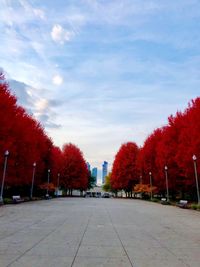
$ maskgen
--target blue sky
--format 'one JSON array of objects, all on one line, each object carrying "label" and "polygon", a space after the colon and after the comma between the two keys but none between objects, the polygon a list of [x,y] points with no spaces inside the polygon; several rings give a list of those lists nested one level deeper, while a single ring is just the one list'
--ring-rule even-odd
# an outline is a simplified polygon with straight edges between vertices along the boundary
[{"label": "blue sky", "polygon": [[87,160],[94,166],[100,167],[104,159],[112,164],[114,156],[122,143],[129,141],[135,141],[138,145],[142,145],[144,140],[154,129],[167,123],[167,117],[179,110],[184,110],[191,99],[200,96],[200,1],[194,0],[178,0],[174,1],[148,0],[86,0],[72,1],[60,0],[54,1],[26,0],[0,0],[0,66],[6,74],[13,92],[18,96],[18,101],[43,124],[47,132],[53,138],[55,145],[62,147],[62,143],[71,142],[77,144],[83,152]]}]

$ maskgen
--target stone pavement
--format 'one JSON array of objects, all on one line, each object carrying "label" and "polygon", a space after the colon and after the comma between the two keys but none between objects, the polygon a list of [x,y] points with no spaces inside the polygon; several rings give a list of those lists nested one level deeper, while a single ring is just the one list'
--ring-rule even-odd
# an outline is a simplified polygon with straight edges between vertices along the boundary
[{"label": "stone pavement", "polygon": [[191,267],[200,267],[200,213],[195,211],[181,209],[169,206],[163,206],[156,203],[151,203],[138,200],[114,199],[72,198],[58,199],[13,205],[0,207],[0,267],[104,267],[127,267],[131,266],[142,267],[182,267],[186,266]]}]

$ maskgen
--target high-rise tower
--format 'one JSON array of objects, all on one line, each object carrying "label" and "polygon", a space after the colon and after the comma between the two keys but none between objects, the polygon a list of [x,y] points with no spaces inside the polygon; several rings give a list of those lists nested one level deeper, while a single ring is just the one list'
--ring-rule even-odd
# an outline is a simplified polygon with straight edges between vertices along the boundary
[{"label": "high-rise tower", "polygon": [[95,184],[97,184],[97,173],[98,171],[96,167],[95,166],[92,170],[92,175],[95,179]]},{"label": "high-rise tower", "polygon": [[107,176],[108,172],[108,162],[104,161],[102,167],[102,184],[106,183],[105,182],[105,176]]}]

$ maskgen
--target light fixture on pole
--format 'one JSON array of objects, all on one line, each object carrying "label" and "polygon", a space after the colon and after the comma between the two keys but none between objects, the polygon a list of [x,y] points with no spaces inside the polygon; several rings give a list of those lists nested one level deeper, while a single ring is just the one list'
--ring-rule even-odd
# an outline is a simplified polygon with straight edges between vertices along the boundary
[{"label": "light fixture on pole", "polygon": [[151,199],[152,201],[152,194],[153,196],[152,191],[152,174],[153,173],[149,172],[150,182],[150,189]]},{"label": "light fixture on pole", "polygon": [[165,171],[166,185],[167,201],[168,203],[169,201],[169,195],[168,182],[168,167],[166,166],[164,167]]},{"label": "light fixture on pole", "polygon": [[30,199],[32,199],[33,193],[34,180],[35,176],[36,162],[33,163],[33,168],[32,181],[30,195]]},{"label": "light fixture on pole", "polygon": [[58,173],[57,178],[57,188],[59,188],[60,177],[60,173]]},{"label": "light fixture on pole", "polygon": [[50,169],[48,169],[48,174],[47,187],[46,195],[48,198],[49,194],[49,188],[50,174]]},{"label": "light fixture on pole", "polygon": [[200,200],[199,187],[198,181],[197,168],[197,161],[196,163],[197,159],[196,155],[193,155],[192,160],[193,158],[194,165],[194,169],[196,182],[197,196],[198,204],[200,204]]},{"label": "light fixture on pole", "polygon": [[59,188],[60,178],[60,173],[58,173],[57,178],[57,197],[58,195]]},{"label": "light fixture on pole", "polygon": [[4,154],[4,159],[5,157],[4,161],[4,165],[3,174],[1,187],[0,198],[0,203],[3,203],[3,195],[4,185],[6,173],[7,166],[7,162],[9,154],[9,152],[7,149]]}]

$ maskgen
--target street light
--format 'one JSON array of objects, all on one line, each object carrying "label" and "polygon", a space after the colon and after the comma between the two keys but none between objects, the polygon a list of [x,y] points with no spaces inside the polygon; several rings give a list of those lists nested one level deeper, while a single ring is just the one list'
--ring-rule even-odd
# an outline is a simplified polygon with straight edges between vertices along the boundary
[{"label": "street light", "polygon": [[58,195],[59,186],[60,178],[60,173],[58,173],[57,180],[57,197]]},{"label": "street light", "polygon": [[194,170],[195,174],[196,184],[197,194],[198,204],[200,204],[200,200],[199,187],[198,182],[197,167],[197,161],[196,163],[197,159],[196,155],[193,155],[192,160],[193,158],[194,166]]},{"label": "street light", "polygon": [[152,174],[153,173],[149,172],[150,182],[150,187],[151,199],[152,201]]},{"label": "street light", "polygon": [[168,182],[168,167],[166,166],[164,167],[165,171],[166,185],[167,198],[167,202],[169,202],[169,195]]},{"label": "street light", "polygon": [[3,203],[3,194],[4,184],[6,173],[7,164],[7,160],[9,155],[9,151],[7,149],[4,154],[4,159],[5,157],[4,162],[4,166],[3,175],[1,187],[0,198],[0,202]]},{"label": "street light", "polygon": [[48,169],[48,174],[47,187],[46,195],[48,198],[49,192],[49,187],[50,173],[50,169]]},{"label": "street light", "polygon": [[35,176],[36,162],[33,163],[33,168],[32,181],[31,189],[30,194],[30,199],[32,199],[33,193],[34,177],[35,177]]}]

